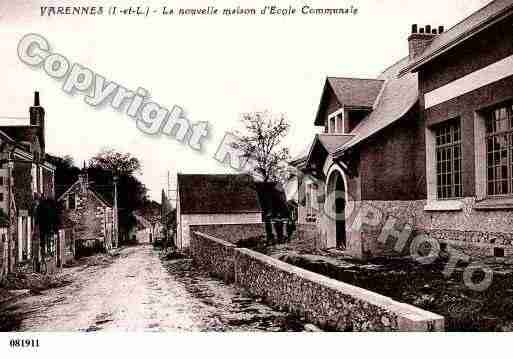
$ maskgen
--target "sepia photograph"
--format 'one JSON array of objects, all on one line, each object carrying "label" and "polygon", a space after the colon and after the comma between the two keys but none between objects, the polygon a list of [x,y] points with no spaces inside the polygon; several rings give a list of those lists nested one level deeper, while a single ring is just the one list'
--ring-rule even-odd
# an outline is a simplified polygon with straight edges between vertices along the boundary
[{"label": "sepia photograph", "polygon": [[[175,355],[218,355],[237,357],[336,355],[333,345],[347,347],[347,356],[367,347],[376,351],[363,357],[382,355],[387,342],[411,348],[386,354],[406,357],[423,345],[452,338],[453,355],[464,356],[456,347],[471,351],[485,337],[505,343],[513,328],[513,0],[300,0],[280,1],[191,0],[91,1],[51,0],[0,0],[0,70],[3,88],[0,105],[0,354],[10,358],[18,354],[69,355],[71,351],[125,355],[165,342],[175,348]],[[223,353],[212,348],[217,345],[233,349]]]}]

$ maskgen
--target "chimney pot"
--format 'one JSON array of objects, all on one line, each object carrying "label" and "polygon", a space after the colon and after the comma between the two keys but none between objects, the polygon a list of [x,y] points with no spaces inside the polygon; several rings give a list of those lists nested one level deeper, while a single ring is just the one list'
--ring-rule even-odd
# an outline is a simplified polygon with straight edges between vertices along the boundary
[{"label": "chimney pot", "polygon": [[417,24],[413,24],[412,27],[412,34],[417,34],[418,32],[418,26]]},{"label": "chimney pot", "polygon": [[39,93],[40,92],[36,91],[34,93],[34,106],[40,106],[40,102]]},{"label": "chimney pot", "polygon": [[425,30],[426,33],[429,34],[431,33],[431,25],[426,25]]},{"label": "chimney pot", "polygon": [[439,35],[440,34],[444,32],[444,26],[439,26],[438,31]]}]

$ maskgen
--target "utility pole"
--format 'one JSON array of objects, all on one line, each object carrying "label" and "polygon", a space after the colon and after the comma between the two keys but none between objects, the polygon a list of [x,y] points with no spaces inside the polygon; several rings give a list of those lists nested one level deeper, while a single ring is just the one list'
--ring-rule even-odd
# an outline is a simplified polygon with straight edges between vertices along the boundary
[{"label": "utility pole", "polygon": [[119,177],[116,174],[113,179],[114,189],[114,198],[113,219],[113,246],[115,249],[118,245],[119,240],[118,235],[119,237],[118,226],[118,216],[117,185]]}]

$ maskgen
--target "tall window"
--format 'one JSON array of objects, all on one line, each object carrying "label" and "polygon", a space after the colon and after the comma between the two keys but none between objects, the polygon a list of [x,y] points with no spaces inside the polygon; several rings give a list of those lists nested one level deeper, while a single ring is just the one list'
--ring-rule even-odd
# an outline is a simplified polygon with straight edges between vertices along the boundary
[{"label": "tall window", "polygon": [[488,195],[492,196],[513,194],[513,105],[508,105],[492,110],[486,117],[487,169],[487,179]]},{"label": "tall window", "polygon": [[438,199],[446,199],[462,197],[462,161],[461,138],[461,132],[460,119],[455,119],[439,125],[435,128],[436,146],[436,162],[437,184],[437,193]]},{"label": "tall window", "polygon": [[306,216],[306,220],[309,222],[315,222],[317,218],[317,208],[316,203],[317,199],[316,194],[316,184],[312,183],[308,183],[307,185],[306,183],[306,211],[307,209]]}]

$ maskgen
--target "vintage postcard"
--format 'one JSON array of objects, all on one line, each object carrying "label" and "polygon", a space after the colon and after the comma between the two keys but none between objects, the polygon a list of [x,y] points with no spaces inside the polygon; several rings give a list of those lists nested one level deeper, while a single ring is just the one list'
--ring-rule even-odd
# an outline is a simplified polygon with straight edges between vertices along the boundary
[{"label": "vintage postcard", "polygon": [[[134,347],[152,335],[175,343],[194,336],[197,348],[210,340],[196,335],[201,332],[232,333],[300,333],[296,341],[333,337],[334,332],[397,332],[395,339],[414,331],[424,333],[419,344],[448,332],[513,332],[513,0],[420,1],[408,0],[292,0],[288,1],[182,0],[101,1],[1,0],[0,5],[2,94],[0,98],[0,329],[3,333],[0,352],[15,353],[41,350],[59,335],[70,335],[83,353],[109,337]],[[265,335],[261,348],[281,335]],[[339,340],[352,341],[355,335],[339,334]]]}]

